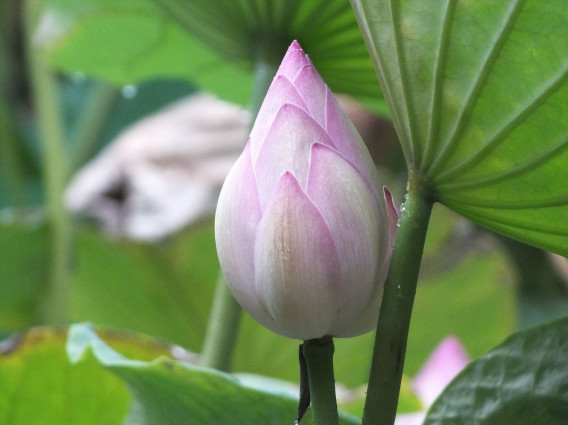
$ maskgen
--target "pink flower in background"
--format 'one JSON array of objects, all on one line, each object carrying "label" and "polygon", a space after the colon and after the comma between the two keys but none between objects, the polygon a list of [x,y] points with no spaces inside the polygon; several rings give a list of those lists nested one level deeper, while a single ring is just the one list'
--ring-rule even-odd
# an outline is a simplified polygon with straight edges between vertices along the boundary
[{"label": "pink flower in background", "polygon": [[446,387],[463,369],[469,362],[469,358],[464,348],[460,342],[456,337],[451,336],[444,339],[435,349],[414,379],[412,387],[414,391],[424,406],[424,411],[413,413],[397,415],[397,419],[394,425],[421,425],[425,417],[427,410],[438,397]]},{"label": "pink flower in background", "polygon": [[351,337],[373,330],[376,324],[398,216],[390,193],[381,189],[376,169],[365,146],[351,123],[297,42],[293,42],[285,56],[264,100],[244,151],[229,174],[222,189],[216,213],[216,243],[222,270],[228,285],[238,301],[255,319],[268,328],[285,336],[305,340],[324,336]]}]

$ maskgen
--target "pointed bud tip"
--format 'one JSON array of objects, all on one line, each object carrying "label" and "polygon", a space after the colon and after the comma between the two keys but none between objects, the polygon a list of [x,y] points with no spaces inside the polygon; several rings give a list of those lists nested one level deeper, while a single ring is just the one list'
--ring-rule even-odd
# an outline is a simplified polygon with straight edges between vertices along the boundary
[{"label": "pointed bud tip", "polygon": [[298,41],[297,40],[293,40],[288,50],[301,50],[303,53],[303,50]]},{"label": "pointed bud tip", "polygon": [[290,81],[294,81],[295,77],[301,68],[307,65],[312,64],[307,54],[305,54],[299,43],[295,39],[289,47],[284,57],[277,73],[277,75],[283,75],[287,77]]}]

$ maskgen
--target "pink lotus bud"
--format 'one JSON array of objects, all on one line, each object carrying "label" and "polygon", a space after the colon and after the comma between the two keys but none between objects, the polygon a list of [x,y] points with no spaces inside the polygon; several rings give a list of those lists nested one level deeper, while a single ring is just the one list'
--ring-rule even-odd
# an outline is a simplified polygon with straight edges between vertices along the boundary
[{"label": "pink lotus bud", "polygon": [[444,339],[435,349],[417,375],[414,379],[413,386],[415,392],[426,407],[430,406],[454,378],[469,362],[469,357],[462,344],[456,337],[451,336]]},{"label": "pink lotus bud", "polygon": [[262,325],[284,336],[304,340],[326,336],[347,337],[356,336],[375,329],[398,216],[390,192],[381,190],[376,169],[362,140],[297,42],[293,42],[288,50],[263,102],[246,147],[226,179],[219,200],[216,213],[216,241],[221,267],[227,283],[239,303]]}]

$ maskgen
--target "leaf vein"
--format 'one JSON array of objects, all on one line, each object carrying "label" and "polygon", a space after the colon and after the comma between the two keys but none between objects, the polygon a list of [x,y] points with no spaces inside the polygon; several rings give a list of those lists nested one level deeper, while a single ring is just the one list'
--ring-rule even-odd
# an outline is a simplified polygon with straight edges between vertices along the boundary
[{"label": "leaf vein", "polygon": [[440,38],[440,42],[436,58],[431,109],[430,118],[428,128],[428,134],[425,146],[423,161],[421,168],[424,168],[431,160],[433,153],[433,145],[438,133],[439,127],[439,111],[441,104],[441,95],[443,88],[443,84],[442,71],[444,70],[446,61],[449,35],[451,29],[453,12],[455,9],[456,2],[449,0],[446,3],[443,21],[442,32]]},{"label": "leaf vein", "polygon": [[481,91],[491,71],[510,35],[525,2],[525,0],[517,0],[509,12],[497,36],[493,41],[492,46],[487,54],[471,90],[467,96],[465,104],[461,111],[450,135],[444,142],[437,156],[428,171],[429,175],[436,175],[447,161],[455,149],[456,142],[461,136],[472,114],[473,110],[479,99],[478,95]]},{"label": "leaf vein", "polygon": [[[400,29],[395,26],[397,20],[396,17],[400,16],[398,9],[395,9],[395,1],[391,0],[389,2],[391,11],[391,15],[393,18],[393,27],[397,64],[399,72],[405,108],[408,122],[409,140],[412,146],[414,146],[415,138],[414,125],[415,121],[412,115],[412,111],[410,107],[411,103],[409,99],[408,88],[408,83],[406,80],[405,72],[401,62],[403,53],[402,50],[402,43],[400,33]],[[408,158],[414,166],[415,162],[415,153],[413,149],[410,150],[411,158]]]},{"label": "leaf vein", "polygon": [[520,125],[527,120],[528,117],[540,107],[563,86],[568,82],[568,66],[531,101],[514,117],[506,124],[474,155],[442,174],[435,180],[439,183],[450,180],[475,166],[485,158],[495,149]]},{"label": "leaf vein", "polygon": [[489,175],[464,181],[453,182],[437,185],[442,192],[453,192],[466,189],[477,188],[483,186],[493,185],[508,179],[513,178],[534,170],[544,165],[554,158],[563,153],[568,147],[568,139],[566,139],[528,161],[516,165],[502,172]]},{"label": "leaf vein", "polygon": [[529,231],[537,232],[550,235],[559,236],[568,236],[568,228],[559,228],[558,223],[548,224],[543,223],[542,221],[529,223],[513,219],[510,217],[499,217],[494,215],[490,215],[477,212],[468,211],[458,207],[451,203],[444,204],[459,213],[483,225],[488,226],[492,224],[496,224],[512,228]]},{"label": "leaf vein", "polygon": [[468,205],[475,207],[481,207],[489,209],[500,209],[515,210],[541,208],[551,208],[566,205],[568,206],[568,195],[563,195],[554,198],[542,199],[520,200],[512,200],[494,199],[490,200],[486,199],[479,199],[464,197],[455,197],[448,196],[440,197],[440,202],[450,204]]}]

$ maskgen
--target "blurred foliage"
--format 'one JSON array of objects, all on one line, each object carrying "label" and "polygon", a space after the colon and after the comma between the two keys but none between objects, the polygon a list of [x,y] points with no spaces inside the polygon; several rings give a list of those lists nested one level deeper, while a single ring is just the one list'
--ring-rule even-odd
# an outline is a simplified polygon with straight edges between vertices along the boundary
[{"label": "blurred foliage", "polygon": [[[186,32],[150,1],[90,1],[50,0],[67,32],[45,45],[61,71],[58,82],[68,154],[77,166],[95,154],[129,124],[202,85],[242,103],[248,103],[252,78],[246,68],[227,62],[200,40],[190,40]],[[70,274],[70,321],[91,321],[98,325],[148,334],[200,352],[218,270],[211,221],[202,222],[160,243],[151,246],[107,237],[87,222],[75,222],[71,257],[67,260]],[[419,409],[409,383],[435,346],[448,334],[456,335],[475,359],[508,336],[518,325],[519,300],[530,305],[535,298],[522,292],[546,273],[559,280],[542,251],[525,259],[524,265],[538,261],[539,275],[520,275],[523,285],[517,286],[517,271],[522,269],[491,236],[444,207],[436,206],[428,233],[421,278],[411,325],[400,411]],[[42,323],[40,307],[51,276],[49,223],[43,206],[42,149],[28,87],[17,16],[21,15],[20,1],[8,0],[0,4],[0,209],[0,338]],[[92,355],[87,353],[82,361],[71,368],[64,354],[64,331],[41,330],[28,332],[16,345],[6,339],[0,353],[0,423],[30,425],[36,423],[30,407],[48,393],[42,420],[54,423],[68,417],[70,423],[93,423],[91,413],[105,411],[108,417],[97,417],[96,423],[122,423],[131,399],[123,384],[109,373],[103,373]],[[245,314],[233,363],[234,371],[254,373],[294,382],[298,381],[297,342],[268,332]],[[358,338],[336,340],[336,381],[359,394],[346,408],[360,416],[374,337],[371,333]],[[76,137],[95,94],[102,86],[117,92],[95,133],[93,145],[79,146]],[[149,360],[163,353],[163,348],[141,351],[137,337],[121,346],[122,337],[109,344],[131,358]],[[352,87],[351,82],[323,53],[333,48],[333,40],[312,58],[335,76],[338,87]],[[350,64],[361,68],[363,82],[352,90],[360,95],[370,83],[369,62],[360,57]],[[566,291],[551,290],[561,306],[566,306]],[[350,19],[338,13],[337,26],[348,25]],[[348,28],[345,38],[338,36],[338,43],[353,37],[353,28]],[[11,404],[15,393],[23,394],[19,404]],[[405,175],[394,174],[392,182],[405,181]],[[459,211],[461,207],[448,196],[447,203]],[[375,109],[384,112],[384,103],[379,99]],[[307,49],[316,42],[306,35]],[[333,2],[345,14],[344,2]],[[536,317],[522,323],[531,324],[543,317]],[[393,188],[394,193],[403,193],[403,186]],[[70,397],[67,385],[78,392]],[[359,55],[361,39],[354,40]],[[390,156],[381,165],[388,169]],[[103,339],[108,342],[113,338],[103,333]],[[552,314],[564,314],[561,307]],[[135,90],[132,99],[127,90]]]},{"label": "blurred foliage", "polygon": [[[65,328],[36,328],[4,341],[0,345],[0,423],[10,425],[55,424],[65,425],[86,424],[122,424],[129,408],[131,397],[126,387],[119,379],[108,373],[101,373],[101,366],[89,355],[79,365],[72,365],[65,350],[67,335]],[[121,353],[142,360],[151,360],[159,356],[169,356],[171,347],[164,343],[135,335],[102,330],[105,340]]]},{"label": "blurred foliage", "polygon": [[46,285],[48,249],[47,229],[44,224],[34,224],[18,222],[10,224],[0,223],[0,337],[14,331],[37,324],[37,300],[41,293],[42,287]]},{"label": "blurred foliage", "polygon": [[108,81],[120,86],[134,84],[157,77],[182,77],[194,82],[202,89],[213,92],[224,99],[243,104],[249,104],[253,89],[253,70],[262,62],[277,66],[290,42],[296,38],[300,41],[332,89],[357,96],[383,113],[387,113],[370,59],[349,4],[342,0],[322,2],[318,0],[220,1],[213,3],[209,1],[141,0],[102,1],[98,0],[47,0],[51,26],[44,25],[46,45],[54,64],[60,69],[69,73],[78,72]]},{"label": "blurred foliage", "polygon": [[[211,223],[203,223],[155,246],[123,241],[113,241],[93,230],[79,229],[75,239],[72,264],[72,321],[90,320],[101,325],[133,330],[161,337],[197,352],[201,347],[218,268]],[[478,356],[499,342],[515,328],[514,288],[505,257],[495,245],[490,249],[464,249],[463,260],[445,265],[443,273],[427,276],[418,288],[407,357],[407,371],[412,377],[437,344],[449,333],[460,338],[472,356]],[[262,374],[295,382],[298,378],[296,355],[298,342],[281,337],[265,329],[245,315],[233,364],[234,371]],[[3,236],[13,234],[13,239],[0,238],[13,246],[21,246],[23,251],[15,251],[6,244],[5,251],[13,254],[13,259],[4,258],[13,268],[0,270],[13,273],[0,281],[0,290],[10,293],[14,279],[23,264],[44,264],[43,269],[29,268],[35,279],[27,279],[29,289],[21,297],[20,304],[26,302],[32,307],[41,276],[45,276],[47,234],[40,227],[19,226],[2,226]],[[361,337],[336,340],[336,379],[352,389],[366,382],[373,338],[370,333]],[[425,272],[436,258],[443,257],[449,239],[464,221],[441,206],[433,213],[432,230],[428,239]],[[35,313],[31,307],[23,311],[16,306],[5,312],[6,319],[1,323],[14,323],[14,327],[4,327],[4,332],[22,328],[33,323]],[[435,231],[437,227],[450,229],[443,238]],[[16,302],[16,297],[7,297],[10,302]]]},{"label": "blurred foliage", "polygon": [[[0,420],[2,424],[17,425],[48,424],[154,424],[160,423],[177,424],[214,424],[225,423],[238,424],[251,423],[278,424],[290,423],[295,416],[297,404],[296,396],[289,395],[286,384],[272,381],[269,389],[259,389],[253,381],[193,365],[185,360],[176,361],[172,357],[173,347],[154,339],[102,329],[98,331],[104,341],[86,325],[76,325],[68,331],[63,328],[36,328],[0,344]],[[359,424],[355,417],[342,413],[340,424]],[[309,414],[304,423],[311,424]]]}]

